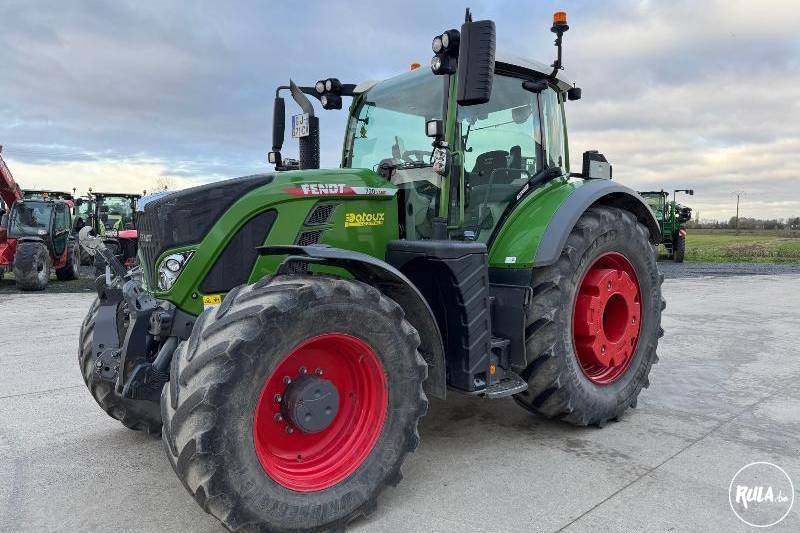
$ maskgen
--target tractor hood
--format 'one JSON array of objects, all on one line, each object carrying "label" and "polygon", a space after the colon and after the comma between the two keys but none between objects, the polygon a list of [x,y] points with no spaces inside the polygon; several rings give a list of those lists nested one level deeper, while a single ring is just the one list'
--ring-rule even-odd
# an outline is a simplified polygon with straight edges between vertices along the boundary
[{"label": "tractor hood", "polygon": [[[364,203],[393,199],[398,189],[373,171],[365,169],[316,169],[260,174],[218,182],[168,194],[148,201],[138,219],[139,253],[147,285],[156,289],[158,267],[167,252],[191,250],[193,256],[180,276],[182,282],[191,271],[197,270],[194,282],[201,281],[200,292],[204,293],[201,280],[210,275],[216,278],[207,288],[213,287],[216,292],[225,292],[224,277],[235,277],[242,284],[242,272],[250,273],[257,258],[255,247],[264,244],[311,244],[303,241],[304,229],[313,229],[319,239],[328,234],[335,236],[344,226],[334,228],[332,218],[325,223],[332,227],[305,228],[311,224],[311,211],[317,204],[334,203],[339,206],[360,206]],[[231,276],[233,265],[215,269],[214,265],[230,253],[239,276]],[[332,209],[330,215],[344,218],[346,209]],[[396,211],[395,202],[387,202],[384,211]],[[174,291],[184,284],[176,282]],[[349,231],[348,239],[355,233]]]}]

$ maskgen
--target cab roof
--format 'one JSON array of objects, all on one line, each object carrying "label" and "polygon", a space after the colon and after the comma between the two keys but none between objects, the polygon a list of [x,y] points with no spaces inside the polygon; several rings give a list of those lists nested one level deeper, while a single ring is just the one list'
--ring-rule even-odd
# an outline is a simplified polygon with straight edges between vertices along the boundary
[{"label": "cab roof", "polygon": [[[503,68],[517,71],[521,70],[533,73],[535,77],[549,77],[553,71],[553,67],[535,60],[528,59],[518,56],[497,52],[495,56],[496,69],[498,64]],[[573,82],[565,76],[564,70],[559,70],[556,74],[556,84],[560,90],[565,91],[573,87]],[[352,90],[356,94],[363,93],[369,90],[374,86],[384,80],[369,80],[360,83]]]}]

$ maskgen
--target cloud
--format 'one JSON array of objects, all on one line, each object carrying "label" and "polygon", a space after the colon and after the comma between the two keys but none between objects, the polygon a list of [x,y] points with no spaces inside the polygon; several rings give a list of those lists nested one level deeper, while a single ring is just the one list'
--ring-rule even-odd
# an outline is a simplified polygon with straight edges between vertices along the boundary
[{"label": "cloud", "polygon": [[[317,2],[302,5],[246,1],[218,3],[124,1],[112,2],[33,2],[9,0],[0,4],[4,28],[0,36],[0,144],[19,181],[73,180],[79,188],[98,181],[139,188],[150,187],[157,176],[169,176],[186,185],[268,170],[273,91],[290,77],[305,85],[332,75],[351,82],[384,78],[429,60],[431,36],[462,21],[464,2],[408,0],[401,3]],[[638,189],[694,187],[698,194],[686,201],[709,218],[728,218],[734,206],[732,191],[745,189],[748,215],[769,217],[799,215],[800,102],[796,97],[800,79],[800,12],[793,1],[752,2],[731,0],[657,2],[632,0],[600,3],[566,2],[571,27],[563,45],[568,74],[583,88],[584,99],[567,104],[573,166],[586,148],[603,150],[614,165],[615,178]],[[565,2],[525,3],[481,0],[470,3],[475,16],[497,21],[498,49],[550,62],[554,53],[549,16]],[[346,112],[321,112],[322,164],[338,166]],[[284,153],[296,153],[296,145],[288,140]]]}]

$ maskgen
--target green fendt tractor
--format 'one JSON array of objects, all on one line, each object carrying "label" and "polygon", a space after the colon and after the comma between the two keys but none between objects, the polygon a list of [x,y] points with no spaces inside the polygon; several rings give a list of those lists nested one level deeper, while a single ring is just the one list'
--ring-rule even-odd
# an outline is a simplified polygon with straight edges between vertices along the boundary
[{"label": "green fendt tractor", "polygon": [[[418,69],[378,83],[347,84],[331,77],[306,88],[291,82],[276,93],[272,153],[278,171],[187,189],[147,202],[138,218],[140,271],[129,272],[97,242],[116,275],[98,287],[99,296],[82,325],[80,363],[86,384],[101,407],[128,427],[163,435],[166,452],[178,477],[200,505],[232,531],[288,531],[336,529],[371,511],[382,488],[399,483],[402,462],[419,444],[418,425],[431,397],[461,394],[491,399],[512,396],[523,409],[574,424],[602,426],[635,405],[655,361],[663,302],[654,249],[660,238],[658,223],[639,194],[610,180],[610,166],[597,151],[584,154],[584,174],[571,174],[564,115],[564,104],[581,94],[561,73],[560,47],[567,20],[560,12],[553,23],[559,55],[553,66],[495,54],[495,23],[471,20],[434,38],[432,69]],[[319,170],[319,122],[311,98],[327,109],[340,109],[343,97],[352,97],[340,168]],[[285,90],[303,111],[292,118],[292,132],[299,140],[299,160],[283,159]]]},{"label": "green fendt tractor", "polygon": [[665,249],[667,259],[680,263],[684,261],[686,242],[686,233],[685,225],[691,218],[692,208],[678,203],[675,199],[678,192],[683,192],[694,196],[694,189],[678,189],[673,191],[673,200],[669,201],[669,193],[663,190],[659,191],[647,191],[639,193],[646,201],[655,215],[661,231],[661,241]]}]

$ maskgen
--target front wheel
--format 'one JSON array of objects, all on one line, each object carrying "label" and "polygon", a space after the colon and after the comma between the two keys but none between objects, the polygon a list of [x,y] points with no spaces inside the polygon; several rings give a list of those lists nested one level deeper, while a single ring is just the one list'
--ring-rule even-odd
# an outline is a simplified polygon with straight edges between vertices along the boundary
[{"label": "front wheel", "polygon": [[417,424],[428,407],[422,384],[428,369],[417,349],[420,341],[417,331],[405,320],[402,308],[372,287],[358,282],[318,276],[279,276],[230,292],[218,309],[206,310],[197,321],[189,340],[181,344],[173,357],[170,382],[161,395],[165,448],[174,470],[198,503],[232,531],[303,531],[342,528],[356,517],[370,513],[382,488],[398,483],[403,460],[418,444]]},{"label": "front wheel", "polygon": [[[97,358],[93,350],[93,343],[97,318],[101,303],[99,298],[95,298],[81,326],[79,339],[78,354],[78,364],[85,384],[91,395],[100,407],[111,417],[118,420],[126,427],[133,430],[143,431],[152,436],[158,437],[161,430],[161,414],[159,404],[155,402],[125,398],[121,397],[116,391],[113,383],[102,379],[96,374],[95,369]],[[127,314],[124,303],[117,306],[117,337],[119,341],[123,341],[126,333],[125,319]]]},{"label": "front wheel", "polygon": [[68,244],[67,263],[61,268],[56,269],[57,280],[64,281],[74,280],[79,278],[80,266],[80,258],[79,245],[77,241],[70,241]]},{"label": "front wheel", "polygon": [[13,267],[13,271],[17,286],[20,290],[27,291],[42,291],[47,287],[50,275],[50,255],[47,247],[42,241],[23,241],[18,243],[14,259]]},{"label": "front wheel", "polygon": [[649,385],[648,377],[651,367],[657,360],[656,351],[658,339],[663,333],[660,325],[663,302],[661,295],[662,276],[659,272],[647,229],[628,211],[613,207],[591,207],[576,223],[556,264],[533,271],[532,298],[527,317],[526,344],[529,364],[523,374],[529,385],[527,391],[515,396],[516,401],[528,410],[579,425],[601,425],[620,416],[627,408],[635,406],[641,389]]}]

